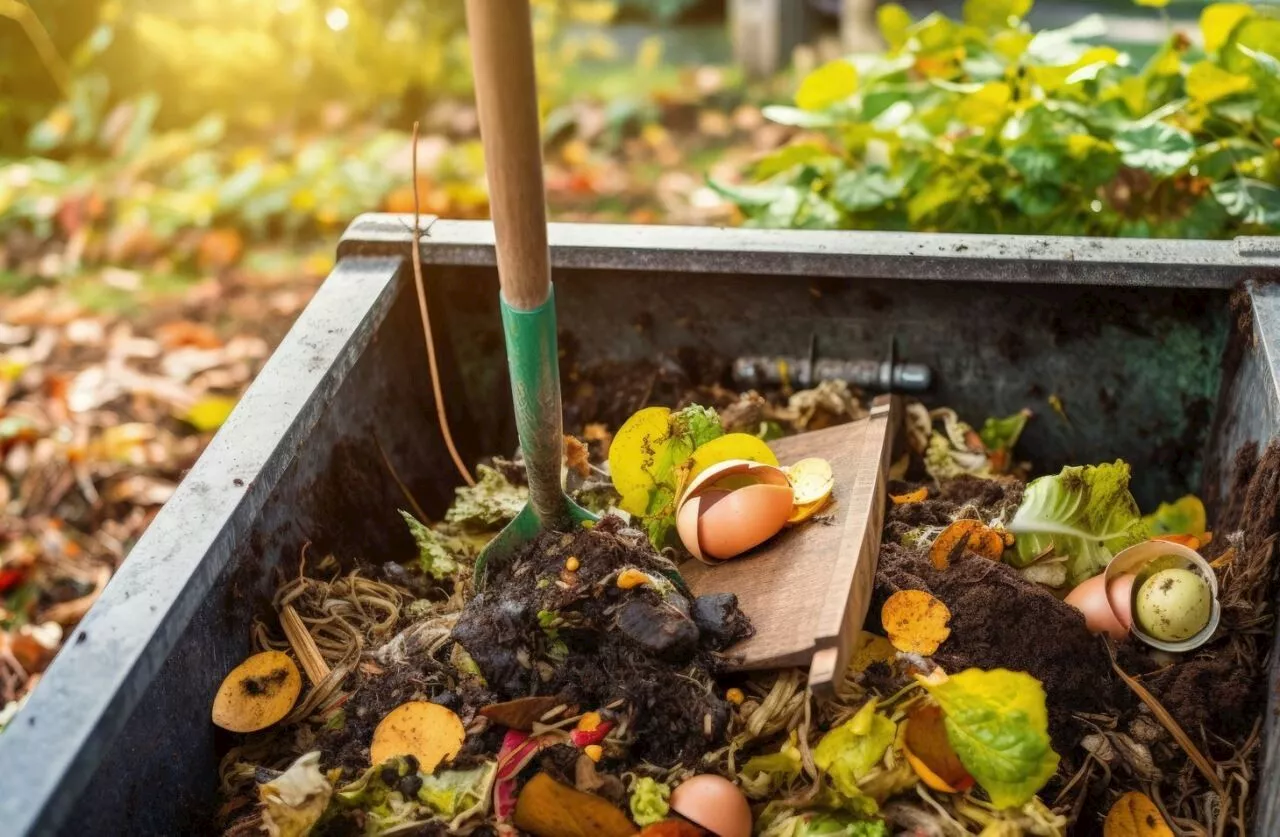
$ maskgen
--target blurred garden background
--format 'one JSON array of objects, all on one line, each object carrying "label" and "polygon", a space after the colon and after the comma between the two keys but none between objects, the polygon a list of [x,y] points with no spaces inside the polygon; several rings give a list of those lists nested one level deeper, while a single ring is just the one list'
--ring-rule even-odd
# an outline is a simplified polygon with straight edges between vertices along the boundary
[{"label": "blurred garden background", "polygon": [[[80,618],[332,266],[337,237],[348,222],[365,211],[409,212],[417,189],[424,213],[451,218],[487,218],[483,165],[471,92],[462,0],[0,0],[0,725],[32,688],[70,627]],[[1276,233],[1280,226],[1280,8],[1264,3],[1205,3],[1194,0],[1078,0],[1033,6],[1032,0],[882,3],[855,0],[534,0],[549,203],[553,220],[1197,238]],[[419,180],[413,183],[410,129],[420,121]]]}]

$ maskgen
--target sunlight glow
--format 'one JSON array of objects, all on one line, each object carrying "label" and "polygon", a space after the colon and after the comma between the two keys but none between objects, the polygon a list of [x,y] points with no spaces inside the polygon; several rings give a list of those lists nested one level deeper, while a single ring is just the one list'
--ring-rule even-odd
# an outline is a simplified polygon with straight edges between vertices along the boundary
[{"label": "sunlight glow", "polygon": [[348,26],[349,20],[349,15],[344,9],[335,7],[326,12],[325,17],[326,23],[330,29],[336,32],[342,31]]}]

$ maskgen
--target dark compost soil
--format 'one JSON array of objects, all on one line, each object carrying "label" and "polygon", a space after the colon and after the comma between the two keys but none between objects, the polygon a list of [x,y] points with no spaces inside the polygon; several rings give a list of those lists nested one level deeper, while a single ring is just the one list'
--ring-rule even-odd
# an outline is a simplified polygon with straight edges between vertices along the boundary
[{"label": "dark compost soil", "polygon": [[[626,527],[618,517],[607,516],[593,528],[567,534],[545,533],[504,567],[493,569],[487,589],[468,602],[452,634],[471,655],[492,689],[504,700],[533,695],[556,695],[587,710],[622,702],[636,736],[632,756],[658,765],[691,764],[705,752],[723,743],[729,712],[720,690],[705,688],[720,666],[716,651],[750,634],[750,625],[731,597],[702,597],[696,601],[674,586],[644,584],[625,591],[616,585],[617,571],[630,566],[663,580],[674,574],[674,566],[653,551],[643,533]],[[578,558],[579,570],[567,573],[564,565],[570,556]]]}]

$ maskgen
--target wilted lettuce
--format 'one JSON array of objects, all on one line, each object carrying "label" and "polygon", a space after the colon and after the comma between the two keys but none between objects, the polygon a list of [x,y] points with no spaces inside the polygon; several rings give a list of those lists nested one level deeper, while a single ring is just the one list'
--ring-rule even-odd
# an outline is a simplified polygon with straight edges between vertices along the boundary
[{"label": "wilted lettuce", "polygon": [[1028,802],[1056,772],[1059,757],[1052,749],[1047,729],[1046,695],[1040,682],[1029,674],[1001,669],[990,671],[969,669],[948,677],[940,672],[930,677],[916,676],[941,707],[948,740],[966,769],[985,790],[997,808],[1016,807]]},{"label": "wilted lettuce", "polygon": [[1010,561],[1019,566],[1026,565],[1052,547],[1055,555],[1067,558],[1068,583],[1076,585],[1101,571],[1117,551],[1147,539],[1148,532],[1129,489],[1130,469],[1127,463],[1119,460],[1110,464],[1065,467],[1059,475],[1041,477],[1028,484],[1023,500],[1008,527],[1016,537],[1016,553]]},{"label": "wilted lettuce", "polygon": [[641,777],[637,781],[629,801],[629,805],[633,820],[641,827],[662,821],[670,813],[668,799],[671,792],[670,787],[649,777]]},{"label": "wilted lettuce", "polygon": [[408,526],[417,547],[420,566],[424,573],[439,581],[452,576],[458,572],[459,566],[451,553],[450,539],[441,533],[428,527],[404,510],[398,510]]},{"label": "wilted lettuce", "polygon": [[828,732],[819,743],[813,754],[815,764],[828,775],[835,791],[846,798],[853,799],[864,796],[857,782],[874,769],[894,740],[897,726],[887,717],[876,712],[876,701],[872,698],[850,720]]}]

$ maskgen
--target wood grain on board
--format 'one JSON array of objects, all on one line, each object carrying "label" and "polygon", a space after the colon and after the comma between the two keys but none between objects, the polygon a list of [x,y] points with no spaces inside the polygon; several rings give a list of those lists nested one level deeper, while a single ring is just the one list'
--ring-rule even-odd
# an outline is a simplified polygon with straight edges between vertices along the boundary
[{"label": "wood grain on board", "polygon": [[841,679],[867,611],[873,586],[885,506],[887,474],[895,429],[901,414],[898,398],[879,399],[867,419],[774,441],[770,444],[783,466],[811,456],[829,460],[835,479],[832,502],[817,518],[785,531],[758,549],[713,567],[691,559],[679,568],[695,594],[732,591],[757,630],[755,636],[729,650],[731,666],[742,670],[808,665],[813,688],[828,688]]}]

